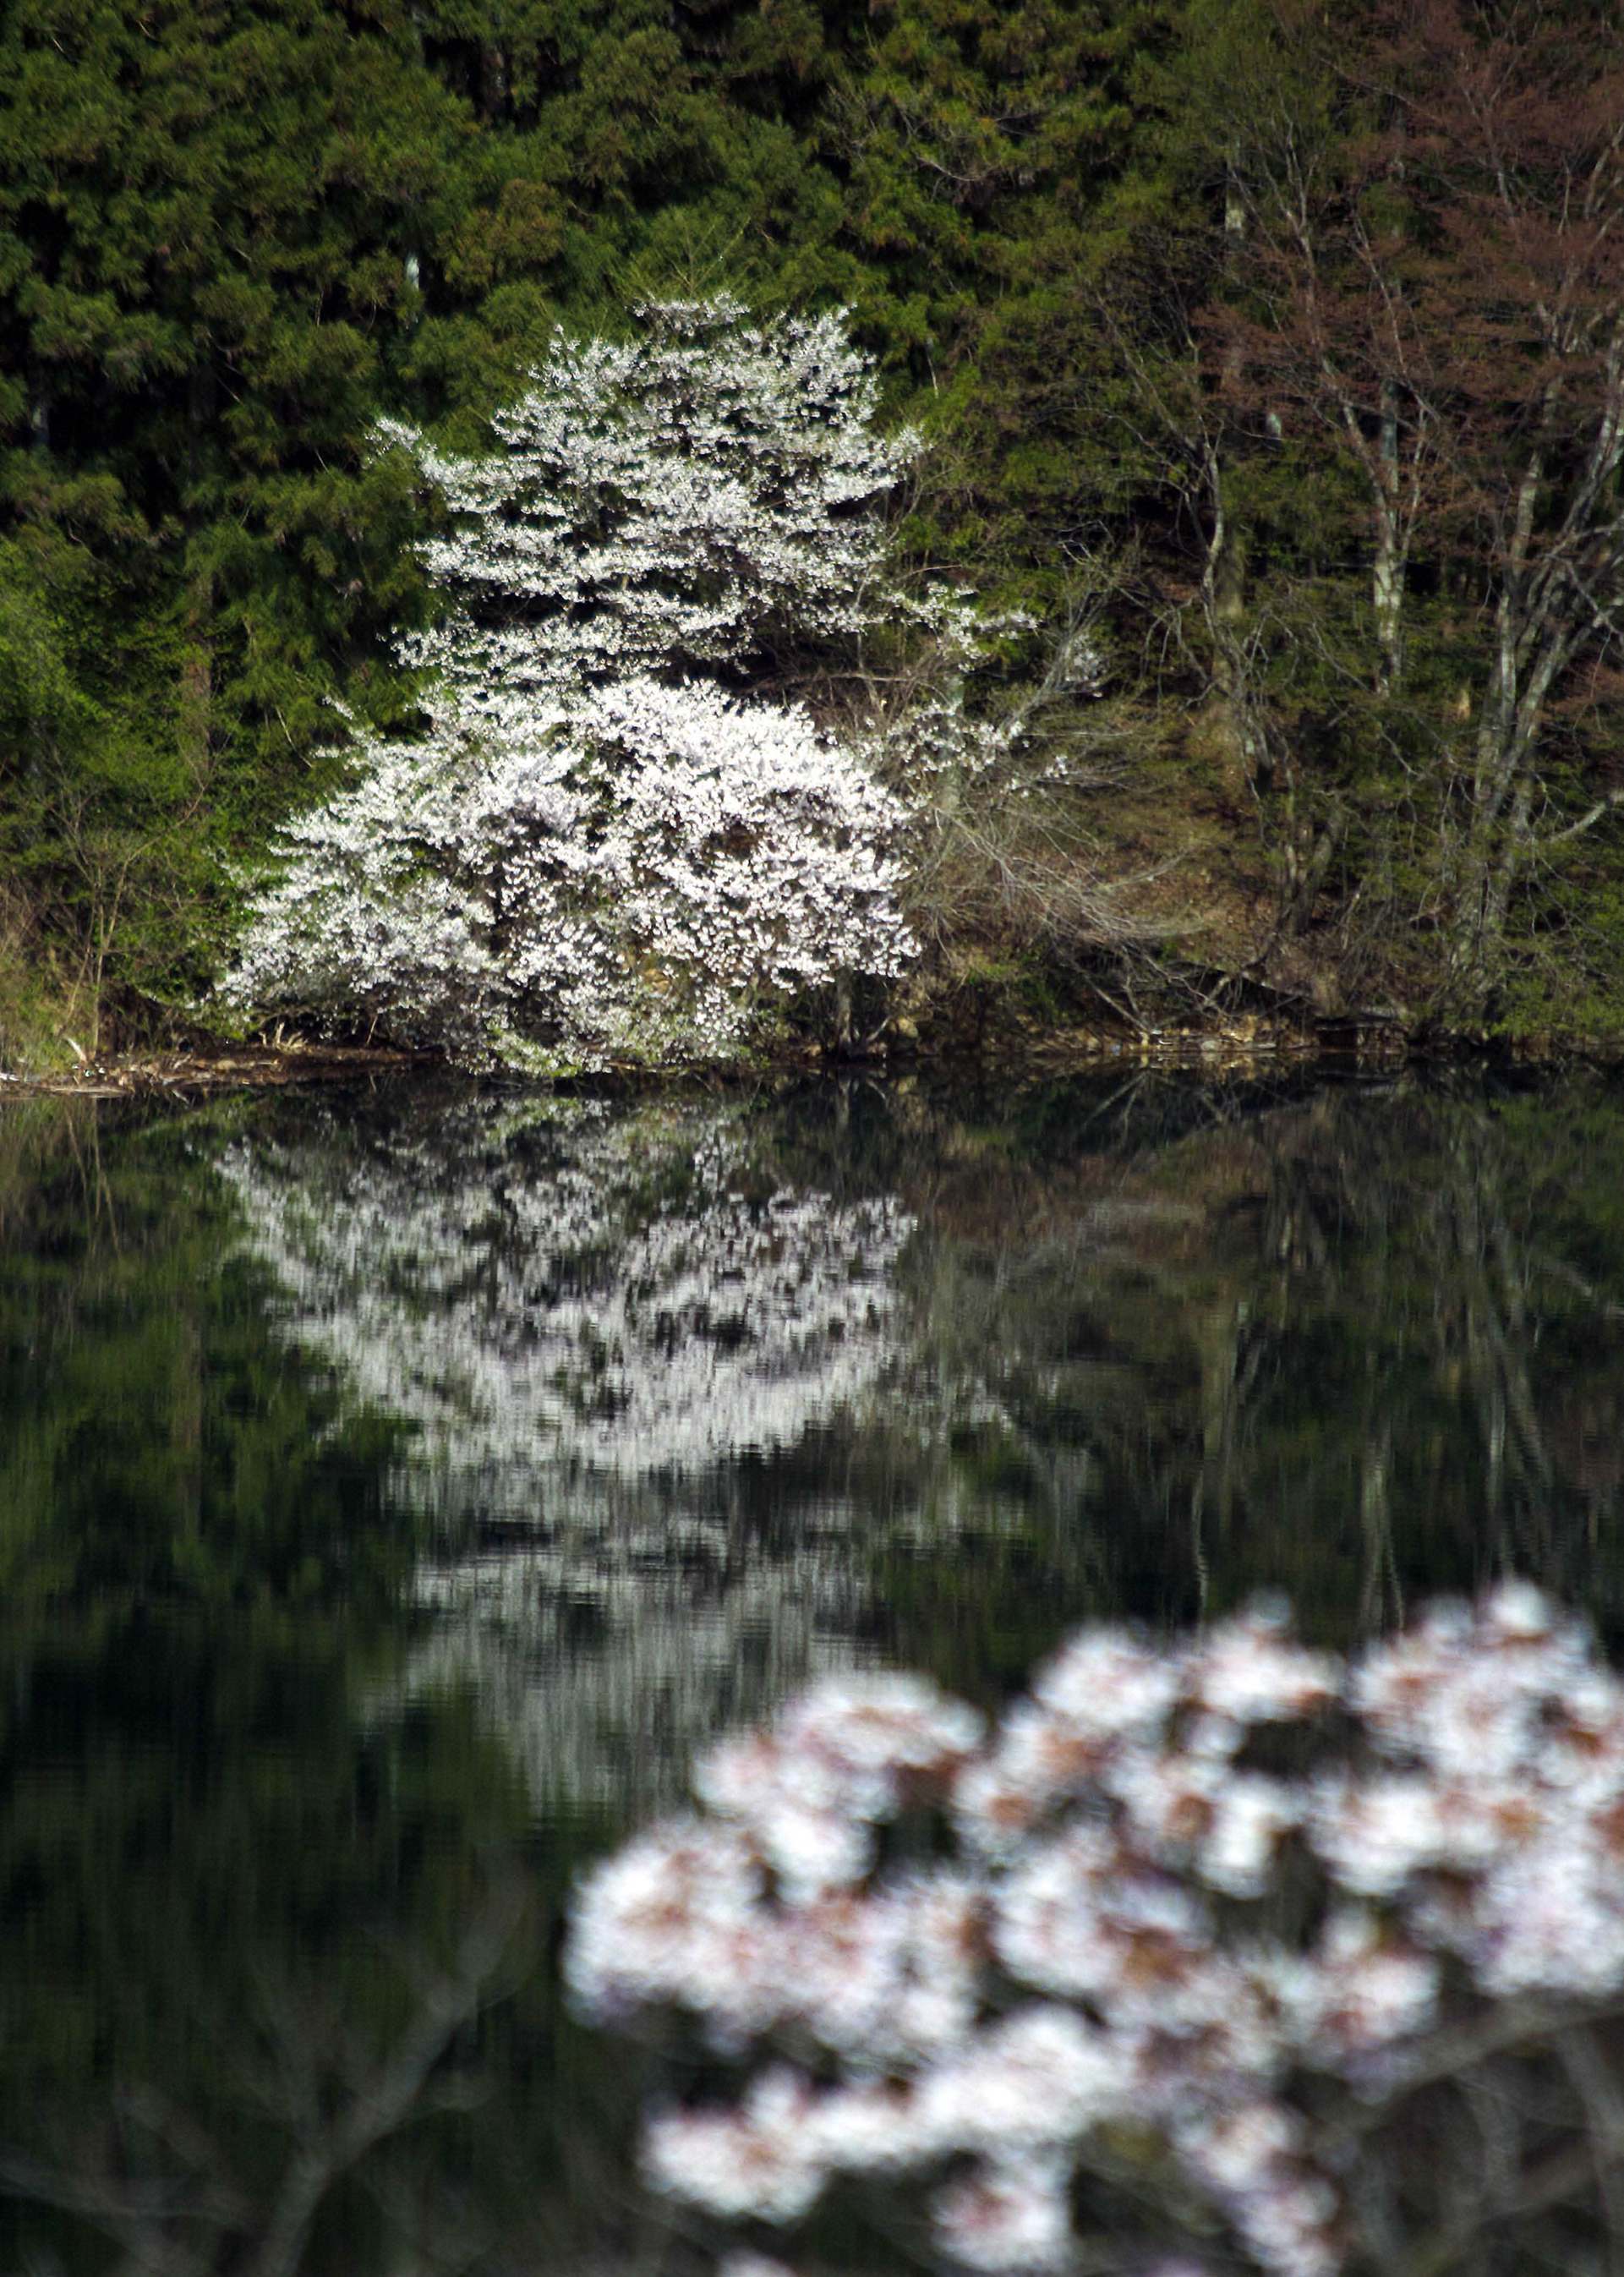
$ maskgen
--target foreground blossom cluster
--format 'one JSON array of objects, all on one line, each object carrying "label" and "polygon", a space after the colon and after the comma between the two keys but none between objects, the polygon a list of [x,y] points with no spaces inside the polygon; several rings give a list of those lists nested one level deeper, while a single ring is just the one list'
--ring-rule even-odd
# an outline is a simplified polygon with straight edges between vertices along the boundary
[{"label": "foreground blossom cluster", "polygon": [[1384,2183],[1377,2223],[1360,2159],[1377,2121],[1456,2060],[1439,2056],[1488,2020],[1523,2019],[1533,2036],[1624,1991],[1624,1692],[1585,1634],[1526,1585],[1506,1584],[1476,1607],[1438,1605],[1408,1633],[1347,1661],[1303,1649],[1268,1609],[1165,1650],[1110,1628],[1080,1633],[993,1727],[922,1679],[874,1674],[825,1679],[766,1729],[717,1745],[696,1768],[697,1810],[653,1827],[591,1875],[579,1895],[567,1962],[575,1998],[592,2016],[623,2026],[661,2011],[687,2015],[705,2051],[685,2096],[653,2111],[643,2149],[654,2183],[729,2225],[801,2223],[837,2182],[922,2201],[935,2263],[1012,2276],[1082,2266],[1103,2232],[1119,2267],[1123,2224],[1145,2240],[1142,2266],[1242,2261],[1281,2277],[1330,2277],[1403,2227],[1403,2193]]},{"label": "foreground blossom cluster", "polygon": [[735,301],[651,308],[626,343],[557,337],[523,396],[498,416],[489,453],[454,454],[397,425],[381,440],[413,452],[453,521],[423,552],[450,613],[401,655],[423,675],[423,730],[407,736],[356,734],[349,788],[285,829],[277,872],[258,893],[225,993],[245,1009],[296,1011],[535,1070],[731,1057],[772,1009],[829,981],[895,975],[913,950],[895,893],[902,806],[875,775],[880,740],[840,740],[795,703],[739,692],[796,647],[847,638],[906,604],[882,575],[883,506],[916,451],[914,437],[877,434],[875,378],[834,316],[754,325]]}]

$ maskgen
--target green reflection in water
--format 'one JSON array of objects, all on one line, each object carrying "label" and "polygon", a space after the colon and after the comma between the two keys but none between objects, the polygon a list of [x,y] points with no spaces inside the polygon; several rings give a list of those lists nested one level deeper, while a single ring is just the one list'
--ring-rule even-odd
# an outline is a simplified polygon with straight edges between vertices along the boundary
[{"label": "green reflection in water", "polygon": [[[7,1949],[0,1991],[0,2265],[190,2269],[552,2268],[643,2234],[623,2153],[634,2076],[561,2014],[548,1956],[575,1864],[678,1787],[691,1748],[817,1669],[882,1656],[925,1666],[982,1697],[1008,1687],[1072,1620],[1119,1612],[1170,1626],[1283,1587],[1314,1634],[1346,1641],[1428,1591],[1529,1571],[1620,1632],[1624,1402],[1624,1101],[1616,1087],[1210,1086],[1150,1080],[975,1099],[856,1083],[770,1100],[567,1101],[457,1091],[285,1097],[178,1116],[10,1110],[0,1124],[0,1899]],[[459,1955],[484,1981],[435,2001]]]},{"label": "green reflection in water", "polygon": [[[1264,1586],[1288,1591],[1306,1627],[1336,1641],[1398,1613],[1417,1593],[1475,1587],[1509,1566],[1534,1573],[1616,1628],[1620,1610],[1618,1527],[1624,1470],[1624,1192],[1616,1174],[1624,1107],[1617,1088],[1576,1084],[1547,1093],[1329,1090],[1226,1118],[1211,1096],[1133,1101],[1117,1145],[1095,1154],[1053,1124],[1012,1148],[1006,1127],[979,1135],[939,1190],[930,1289],[920,1307],[949,1373],[990,1352],[1006,1418],[997,1447],[1051,1501],[1072,1448],[1087,1458],[1066,1508],[1098,1541],[1111,1600],[1150,1618],[1194,1619]],[[1207,1110],[1194,1130],[1146,1132],[1140,1116]]]},{"label": "green reflection in water", "polygon": [[[564,2167],[603,2090],[561,2022],[542,1953],[579,1851],[608,1839],[600,1821],[557,1823],[542,1850],[509,1749],[466,1689],[407,1702],[397,1682],[417,1618],[410,1593],[425,1525],[390,1489],[407,1433],[273,1328],[280,1295],[244,1243],[240,1213],[219,1167],[239,1134],[243,1111],[146,1123],[63,1110],[4,1124],[5,1274],[0,1286],[0,1545],[5,1609],[0,1657],[0,2267],[307,2270],[399,2266],[406,2248],[456,2267],[493,2238],[535,2240],[543,2263],[570,2206]],[[612,2140],[624,2096],[614,2089],[595,2136]]]}]

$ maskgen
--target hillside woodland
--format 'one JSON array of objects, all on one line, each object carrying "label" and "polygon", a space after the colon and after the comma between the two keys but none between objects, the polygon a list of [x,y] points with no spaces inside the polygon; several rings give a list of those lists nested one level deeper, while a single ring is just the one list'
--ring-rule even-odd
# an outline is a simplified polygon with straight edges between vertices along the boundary
[{"label": "hillside woodland", "polygon": [[264,1031],[386,1039],[545,1070],[1285,1021],[1616,1048],[1624,1038],[1624,19],[1568,0],[13,0],[0,19],[0,1066]]}]

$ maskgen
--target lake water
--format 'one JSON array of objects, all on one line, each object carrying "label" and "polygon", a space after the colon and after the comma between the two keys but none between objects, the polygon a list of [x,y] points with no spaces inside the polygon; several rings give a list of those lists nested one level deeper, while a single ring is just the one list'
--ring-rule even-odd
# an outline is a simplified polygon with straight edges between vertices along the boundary
[{"label": "lake water", "polygon": [[764,1096],[606,1100],[417,1085],[276,1095],[181,1111],[35,1102],[0,1115],[0,2271],[519,2273],[680,2266],[667,2216],[640,2199],[626,2145],[649,2057],[580,2027],[558,1991],[557,1947],[573,1877],[627,1828],[679,1793],[693,1748],[823,1670],[901,1663],[991,1702],[1073,1623],[1124,1614],[1162,1632],[1282,1590],[1313,1637],[1346,1644],[1435,1593],[1524,1572],[1586,1608],[1613,1649],[1624,1644],[1624,1087],[1598,1079],[1490,1088],[1468,1081],[1202,1083],[1153,1077],[963,1093],[851,1081]]}]

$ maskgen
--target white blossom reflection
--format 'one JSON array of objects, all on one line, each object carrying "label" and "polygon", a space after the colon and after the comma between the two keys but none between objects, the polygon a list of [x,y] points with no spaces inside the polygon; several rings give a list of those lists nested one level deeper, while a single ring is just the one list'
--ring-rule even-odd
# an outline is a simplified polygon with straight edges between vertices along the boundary
[{"label": "white blossom reflection", "polygon": [[225,1158],[256,1254],[282,1291],[281,1331],[332,1367],[352,1397],[415,1428],[392,1490],[435,1527],[416,1588],[432,1619],[399,1679],[407,1695],[470,1686],[509,1740],[536,1796],[646,1803],[679,1777],[685,1753],[717,1724],[863,1656],[861,1530],[850,1501],[824,1484],[751,1496],[748,1479],[877,1397],[898,1349],[898,1261],[913,1222],[888,1192],[847,1194],[780,1172],[756,1116],[716,1102],[614,1106],[602,1100],[496,1096],[377,1123],[346,1119],[332,1138],[308,1118],[294,1139],[245,1138]]},{"label": "white blossom reflection", "polygon": [[708,1521],[679,1502],[654,1501],[640,1513],[577,1506],[538,1538],[425,1562],[417,1579],[418,1601],[433,1618],[390,1698],[472,1688],[519,1765],[539,1809],[560,1801],[641,1808],[679,1786],[684,1757],[720,1724],[776,1701],[817,1674],[860,1663],[863,1590],[850,1509],[829,1503],[799,1509],[806,1538],[732,1537],[725,1520]]},{"label": "white blossom reflection", "polygon": [[487,1100],[335,1153],[246,1139],[224,1162],[250,1228],[252,1245],[285,1291],[285,1331],[339,1368],[355,1395],[414,1425],[419,1437],[409,1484],[438,1512],[523,1508],[538,1518],[562,1480],[637,1481],[662,1473],[695,1474],[745,1453],[779,1451],[871,1390],[892,1352],[896,1260],[912,1222],[890,1195],[851,1199],[765,1178],[752,1158],[742,1114],[659,1107],[627,1113],[596,1100],[550,1099],[516,1106]]}]

